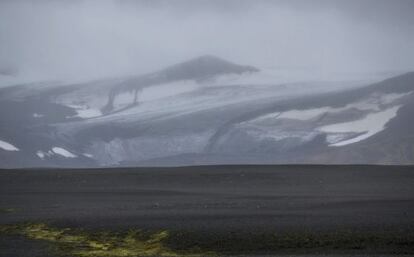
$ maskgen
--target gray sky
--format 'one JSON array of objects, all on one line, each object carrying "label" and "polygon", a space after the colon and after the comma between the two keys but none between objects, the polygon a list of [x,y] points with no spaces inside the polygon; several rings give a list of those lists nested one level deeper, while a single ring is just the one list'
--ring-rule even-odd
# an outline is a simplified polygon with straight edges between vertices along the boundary
[{"label": "gray sky", "polygon": [[303,67],[321,70],[346,71],[414,70],[414,1],[410,0],[261,0],[214,0],[210,1],[196,0],[151,0],[135,1],[131,0],[59,1],[44,1],[2,0],[0,4],[0,67],[14,66],[23,74],[34,74],[46,78],[85,78],[108,77],[129,74],[139,74],[150,71],[203,54],[213,54],[238,63],[266,67]]}]

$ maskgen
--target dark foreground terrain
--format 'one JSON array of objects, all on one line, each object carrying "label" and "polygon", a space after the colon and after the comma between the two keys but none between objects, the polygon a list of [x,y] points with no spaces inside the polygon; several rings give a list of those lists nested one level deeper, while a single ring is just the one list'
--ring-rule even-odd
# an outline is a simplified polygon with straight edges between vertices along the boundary
[{"label": "dark foreground terrain", "polygon": [[142,256],[146,255],[205,256],[241,255],[246,256],[273,255],[340,256],[382,256],[414,254],[414,167],[406,166],[203,166],[205,167],[71,170],[40,169],[24,170],[0,170],[0,257],[29,256]]}]

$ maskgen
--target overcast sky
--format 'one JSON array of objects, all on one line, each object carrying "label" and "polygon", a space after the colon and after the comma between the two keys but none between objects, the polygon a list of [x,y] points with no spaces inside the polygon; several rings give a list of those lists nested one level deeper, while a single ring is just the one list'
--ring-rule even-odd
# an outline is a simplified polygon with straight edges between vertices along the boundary
[{"label": "overcast sky", "polygon": [[35,74],[45,78],[76,77],[83,78],[108,77],[129,74],[140,74],[150,71],[203,54],[213,54],[237,63],[253,65],[260,67],[276,67],[309,68],[322,70],[353,71],[414,70],[414,0],[408,0],[262,0],[216,0],[211,1],[195,0],[157,0],[135,1],[131,0],[61,1],[44,1],[2,0],[0,4],[0,67],[13,67],[19,69],[21,74]]}]

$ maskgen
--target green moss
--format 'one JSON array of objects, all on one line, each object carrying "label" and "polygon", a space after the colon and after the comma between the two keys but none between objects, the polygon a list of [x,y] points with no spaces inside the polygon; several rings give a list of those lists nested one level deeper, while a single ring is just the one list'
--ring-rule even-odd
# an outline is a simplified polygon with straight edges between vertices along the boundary
[{"label": "green moss", "polygon": [[169,237],[168,231],[160,231],[152,233],[147,233],[137,230],[132,230],[126,233],[110,233],[106,232],[88,233],[82,230],[62,229],[51,227],[45,224],[42,223],[38,224],[25,224],[0,227],[0,232],[12,234],[18,234],[23,235],[30,239],[39,240],[43,240],[49,242],[56,247],[57,251],[63,255],[77,256],[82,257],[128,257],[151,256],[201,256],[212,255],[212,253],[188,252],[177,252],[164,245],[164,241]]},{"label": "green moss", "polygon": [[177,231],[152,231],[132,230],[125,232],[115,232],[107,231],[93,232],[80,229],[60,228],[52,227],[42,223],[24,223],[26,224],[0,226],[0,233],[23,235],[30,239],[48,242],[57,255],[81,257],[125,257],[158,256],[222,256],[242,254],[270,254],[337,253],[373,253],[414,254],[414,234],[410,231],[403,232],[399,231],[378,231],[374,232],[356,231],[333,231],[329,233],[302,231],[295,232],[265,233],[237,232]]},{"label": "green moss", "polygon": [[0,213],[12,213],[17,211],[17,209],[13,208],[0,208]]}]

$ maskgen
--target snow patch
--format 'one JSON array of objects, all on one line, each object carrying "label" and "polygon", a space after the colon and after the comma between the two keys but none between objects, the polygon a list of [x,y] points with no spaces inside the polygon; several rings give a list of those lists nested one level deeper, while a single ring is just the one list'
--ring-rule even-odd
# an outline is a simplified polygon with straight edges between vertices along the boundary
[{"label": "snow patch", "polygon": [[75,111],[77,111],[77,116],[84,119],[89,118],[98,117],[102,115],[101,111],[96,109],[80,109]]},{"label": "snow patch", "polygon": [[358,142],[368,138],[383,130],[385,126],[390,120],[396,116],[397,112],[402,105],[392,107],[380,112],[368,114],[365,118],[349,122],[341,123],[334,124],[325,126],[318,128],[319,131],[331,134],[358,133],[364,133],[353,138],[333,143],[334,137],[330,142],[329,135],[327,139],[331,146],[342,146]]},{"label": "snow patch", "polygon": [[76,158],[77,156],[70,152],[62,148],[58,147],[53,147],[52,150],[54,153],[62,156],[68,158]]},{"label": "snow patch", "polygon": [[314,139],[319,133],[317,132],[303,130],[299,131],[293,131],[279,130],[272,128],[261,128],[247,127],[246,133],[254,138],[261,140],[267,140],[272,139],[270,140],[278,141],[286,139],[295,139],[299,142],[303,143],[308,142]]},{"label": "snow patch", "polygon": [[42,151],[37,151],[36,154],[39,158],[44,159],[46,155],[47,154]]},{"label": "snow patch", "polygon": [[7,151],[19,151],[19,149],[13,145],[7,142],[0,140],[0,148]]},{"label": "snow patch", "polygon": [[274,118],[274,119],[279,118],[299,120],[304,121],[312,119],[322,115],[326,113],[337,113],[348,110],[353,108],[357,109],[361,111],[374,111],[378,112],[382,110],[384,105],[388,105],[392,104],[403,97],[408,95],[412,93],[412,92],[397,94],[398,93],[385,94],[373,94],[367,99],[360,101],[348,104],[343,107],[331,107],[327,106],[318,108],[299,110],[301,109],[295,109],[279,113],[280,112],[263,115],[255,120],[260,120]]},{"label": "snow patch", "polygon": [[56,153],[51,150],[47,151],[47,152],[39,150],[39,151],[36,152],[36,155],[43,160],[44,159],[46,158],[44,157],[49,157],[55,155],[55,154]]},{"label": "snow patch", "polygon": [[34,113],[32,116],[35,118],[41,118],[45,116],[42,114]]},{"label": "snow patch", "polygon": [[76,114],[75,117],[79,117],[84,119],[98,117],[102,115],[101,111],[97,109],[90,108],[89,106],[79,105],[66,105],[69,107],[73,108],[77,112],[77,116]]},{"label": "snow patch", "polygon": [[281,115],[277,118],[282,118],[300,120],[308,120],[321,115],[327,112],[337,111],[336,110],[335,108],[327,107],[323,107],[321,108],[310,109],[304,110],[292,110],[285,112],[281,113]]}]

